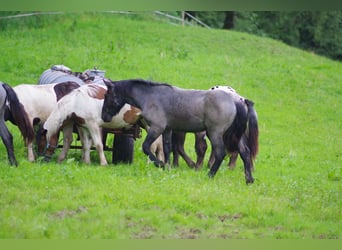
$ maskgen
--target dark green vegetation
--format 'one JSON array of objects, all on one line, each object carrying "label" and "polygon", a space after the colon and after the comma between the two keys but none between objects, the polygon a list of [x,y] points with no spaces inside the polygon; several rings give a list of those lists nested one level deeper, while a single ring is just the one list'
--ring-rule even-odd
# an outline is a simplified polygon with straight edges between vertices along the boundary
[{"label": "dark green vegetation", "polygon": [[[8,167],[5,147],[0,143],[0,169],[0,238],[281,238],[341,238],[342,129],[341,124],[342,64],[334,61],[295,49],[276,41],[236,32],[177,26],[154,21],[152,17],[143,15],[126,17],[106,14],[69,14],[61,16],[43,17],[18,21],[0,33],[0,80],[14,86],[21,83],[36,83],[41,73],[53,64],[64,64],[76,71],[94,67],[106,70],[106,76],[115,79],[140,78],[169,83],[186,88],[207,89],[214,85],[231,85],[242,95],[254,101],[259,116],[260,136],[260,152],[257,158],[254,175],[256,182],[252,185],[246,186],[241,160],[235,170],[229,170],[225,161],[213,180],[208,179],[206,167],[197,172],[188,168],[182,160],[180,168],[162,171],[147,163],[147,159],[141,151],[142,140],[137,140],[134,165],[111,165],[106,168],[97,165],[98,159],[96,153],[92,152],[93,164],[89,166],[79,163],[80,151],[70,151],[69,160],[61,164],[55,164],[56,157],[48,164],[38,160],[34,163],[27,163],[26,151],[17,128],[8,123],[15,138],[15,152],[19,162],[19,168]],[[193,136],[189,134],[186,149],[194,159]]]},{"label": "dark green vegetation", "polygon": [[289,45],[294,46],[323,55],[341,61],[342,59],[342,10],[337,10],[333,11],[199,11],[190,13],[211,27],[230,29],[246,32],[283,41]]}]

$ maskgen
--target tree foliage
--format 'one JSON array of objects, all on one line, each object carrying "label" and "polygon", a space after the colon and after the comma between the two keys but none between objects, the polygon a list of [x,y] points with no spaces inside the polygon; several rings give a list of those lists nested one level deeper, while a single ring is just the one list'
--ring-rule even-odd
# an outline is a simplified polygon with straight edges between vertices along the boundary
[{"label": "tree foliage", "polygon": [[[216,28],[228,28],[240,31],[256,34],[256,35],[269,37],[283,41],[288,44],[294,46],[320,54],[338,60],[342,60],[342,11],[287,11],[283,12],[275,11],[252,11],[234,12],[230,11],[208,12],[195,12],[196,16],[211,27]],[[228,27],[226,21],[231,22]]]}]

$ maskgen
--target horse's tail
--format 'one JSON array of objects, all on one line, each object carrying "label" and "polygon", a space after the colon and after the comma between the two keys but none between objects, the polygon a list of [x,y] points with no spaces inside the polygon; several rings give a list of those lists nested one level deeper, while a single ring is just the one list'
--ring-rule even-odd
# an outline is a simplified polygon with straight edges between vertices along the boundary
[{"label": "horse's tail", "polygon": [[5,83],[1,84],[5,90],[7,94],[7,99],[9,103],[9,110],[11,114],[10,114],[13,119],[13,121],[18,127],[21,132],[21,133],[25,140],[25,143],[32,142],[34,139],[34,131],[31,123],[25,110],[23,106],[20,102],[15,92],[12,87]]},{"label": "horse's tail", "polygon": [[242,102],[239,102],[235,103],[236,108],[236,112],[235,117],[232,123],[225,133],[223,137],[226,148],[229,153],[232,153],[239,150],[239,143],[247,128],[247,123],[248,119],[247,112],[245,108],[245,106]]},{"label": "horse's tail", "polygon": [[254,104],[251,100],[245,99],[245,102],[248,108],[247,117],[248,115],[248,126],[247,130],[248,130],[247,140],[247,144],[250,150],[250,154],[252,158],[254,160],[258,152],[258,137],[259,133],[258,126],[257,114],[254,108]]}]

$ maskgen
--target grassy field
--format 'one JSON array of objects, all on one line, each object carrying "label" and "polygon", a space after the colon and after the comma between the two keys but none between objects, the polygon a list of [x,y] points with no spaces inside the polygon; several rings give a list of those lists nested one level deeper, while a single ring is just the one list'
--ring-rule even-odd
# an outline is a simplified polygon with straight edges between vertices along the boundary
[{"label": "grassy field", "polygon": [[[280,42],[236,32],[170,25],[146,15],[130,16],[91,13],[83,14],[69,14],[64,15],[1,21],[0,44],[0,80],[13,86],[23,83],[36,84],[41,73],[54,64],[63,64],[70,67],[76,72],[95,67],[106,70],[106,76],[115,79],[140,78],[169,83],[186,88],[207,89],[215,85],[230,85],[242,95],[254,101],[258,114],[260,133],[260,150],[255,166],[254,176],[256,180],[254,184],[247,186],[244,179],[243,166],[239,159],[236,170],[228,170],[226,158],[214,179],[208,179],[206,167],[197,172],[188,168],[182,160],[179,167],[164,171],[147,163],[147,159],[141,150],[142,139],[136,140],[134,163],[130,165],[111,165],[107,168],[99,167],[96,153],[92,152],[93,165],[85,165],[80,162],[80,151],[72,150],[67,161],[56,165],[56,155],[49,164],[38,159],[35,163],[28,163],[25,148],[17,127],[7,123],[14,136],[15,151],[19,164],[19,168],[9,167],[4,145],[0,143],[0,238],[61,239],[139,239],[143,238],[164,239],[187,238],[205,239],[210,238],[238,239],[242,238],[285,239],[341,239],[342,175],[342,64],[307,52],[292,48]],[[195,159],[193,135],[188,135],[186,150]]]}]

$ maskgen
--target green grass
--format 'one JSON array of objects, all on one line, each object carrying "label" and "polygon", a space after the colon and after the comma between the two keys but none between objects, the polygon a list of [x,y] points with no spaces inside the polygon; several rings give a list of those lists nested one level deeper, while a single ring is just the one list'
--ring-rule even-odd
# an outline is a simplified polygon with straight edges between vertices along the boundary
[{"label": "green grass", "polygon": [[[329,239],[342,237],[341,218],[342,145],[341,108],[342,84],[342,64],[310,53],[289,47],[277,41],[236,32],[177,26],[155,21],[149,16],[128,17],[102,14],[70,14],[42,18],[35,22],[21,21],[20,30],[16,24],[10,23],[0,34],[0,80],[14,86],[21,83],[36,83],[41,73],[53,64],[63,64],[77,71],[95,67],[106,70],[106,76],[115,79],[141,78],[170,83],[185,88],[207,89],[214,85],[231,85],[242,95],[254,101],[258,115],[260,131],[260,151],[255,166],[255,184],[247,186],[244,181],[243,166],[239,159],[236,170],[228,170],[226,159],[214,179],[208,179],[206,167],[197,172],[188,168],[182,160],[179,168],[163,171],[147,163],[147,159],[141,150],[142,139],[136,140],[134,164],[130,165],[111,165],[107,168],[99,167],[96,153],[92,152],[93,164],[88,166],[80,162],[80,151],[71,150],[68,161],[56,165],[56,155],[49,164],[39,160],[34,163],[27,162],[25,149],[18,130],[14,125],[8,124],[14,136],[15,152],[20,165],[16,168],[8,166],[4,144],[0,144],[0,190],[0,238],[53,238],[64,239],[95,238],[129,239],[134,238],[262,238],[271,239],[280,238],[303,239],[320,238]],[[188,135],[186,150],[195,159],[193,135]]]}]

